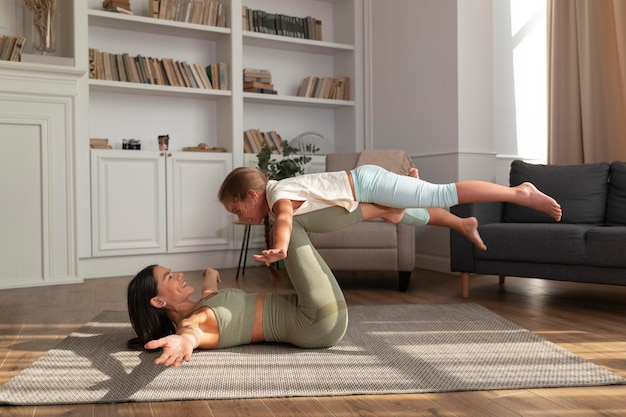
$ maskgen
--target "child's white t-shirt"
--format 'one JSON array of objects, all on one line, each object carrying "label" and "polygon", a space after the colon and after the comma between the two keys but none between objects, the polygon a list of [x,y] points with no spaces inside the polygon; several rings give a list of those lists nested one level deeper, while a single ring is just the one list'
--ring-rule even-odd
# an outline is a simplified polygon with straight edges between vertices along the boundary
[{"label": "child's white t-shirt", "polygon": [[268,181],[266,188],[266,196],[270,209],[270,215],[273,216],[271,209],[278,200],[285,199],[304,202],[293,214],[298,215],[334,206],[339,206],[344,208],[350,212],[354,211],[358,206],[358,202],[354,200],[347,171],[339,171],[337,172],[326,172],[302,175],[285,179],[279,181],[273,180]]}]

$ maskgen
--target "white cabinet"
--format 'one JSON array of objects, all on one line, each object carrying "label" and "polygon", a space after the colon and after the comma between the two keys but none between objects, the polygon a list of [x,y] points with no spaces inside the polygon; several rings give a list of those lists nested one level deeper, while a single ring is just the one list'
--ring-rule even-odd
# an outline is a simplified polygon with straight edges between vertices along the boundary
[{"label": "white cabinet", "polygon": [[227,214],[217,199],[218,178],[223,178],[231,169],[230,155],[213,153],[92,150],[92,248],[94,257],[204,251],[229,248],[228,234],[230,225]]}]

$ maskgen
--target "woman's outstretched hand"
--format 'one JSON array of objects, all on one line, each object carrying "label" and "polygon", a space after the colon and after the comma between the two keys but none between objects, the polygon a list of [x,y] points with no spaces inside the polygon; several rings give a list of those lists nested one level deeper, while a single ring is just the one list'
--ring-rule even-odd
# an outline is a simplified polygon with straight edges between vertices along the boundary
[{"label": "woman's outstretched hand", "polygon": [[173,334],[156,340],[153,340],[145,344],[145,348],[151,350],[161,348],[163,349],[162,353],[154,362],[155,364],[160,365],[178,367],[182,364],[183,360],[189,363],[193,350],[192,342],[188,338]]},{"label": "woman's outstretched hand", "polygon": [[286,258],[287,252],[283,249],[268,249],[261,252],[261,254],[257,254],[253,255],[253,260],[260,262],[271,263],[279,261]]}]

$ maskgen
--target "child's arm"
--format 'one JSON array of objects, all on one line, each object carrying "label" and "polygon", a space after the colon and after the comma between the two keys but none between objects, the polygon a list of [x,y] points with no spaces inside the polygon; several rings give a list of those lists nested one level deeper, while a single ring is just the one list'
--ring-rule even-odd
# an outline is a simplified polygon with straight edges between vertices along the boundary
[{"label": "child's arm", "polygon": [[275,222],[272,227],[273,241],[273,248],[265,250],[260,254],[252,256],[255,260],[261,262],[272,263],[286,258],[292,229],[293,215],[293,204],[291,200],[285,199],[281,199],[276,202],[272,208],[272,210],[276,217]]}]

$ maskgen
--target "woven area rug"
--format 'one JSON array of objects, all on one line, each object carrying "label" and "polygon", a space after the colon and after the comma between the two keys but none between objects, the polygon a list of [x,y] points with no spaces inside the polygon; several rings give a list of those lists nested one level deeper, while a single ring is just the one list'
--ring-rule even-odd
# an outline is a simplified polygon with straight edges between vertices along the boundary
[{"label": "woven area rug", "polygon": [[126,312],[104,311],[0,388],[0,402],[25,405],[48,404],[243,398],[400,393],[411,393],[625,384],[626,380],[539,337],[479,305],[471,304],[354,306],[349,308],[350,323],[346,336],[338,345],[327,349],[300,349],[281,344],[260,344],[213,351],[195,351],[192,361],[177,369],[153,365],[156,353],[128,351],[124,344],[132,335]]}]

